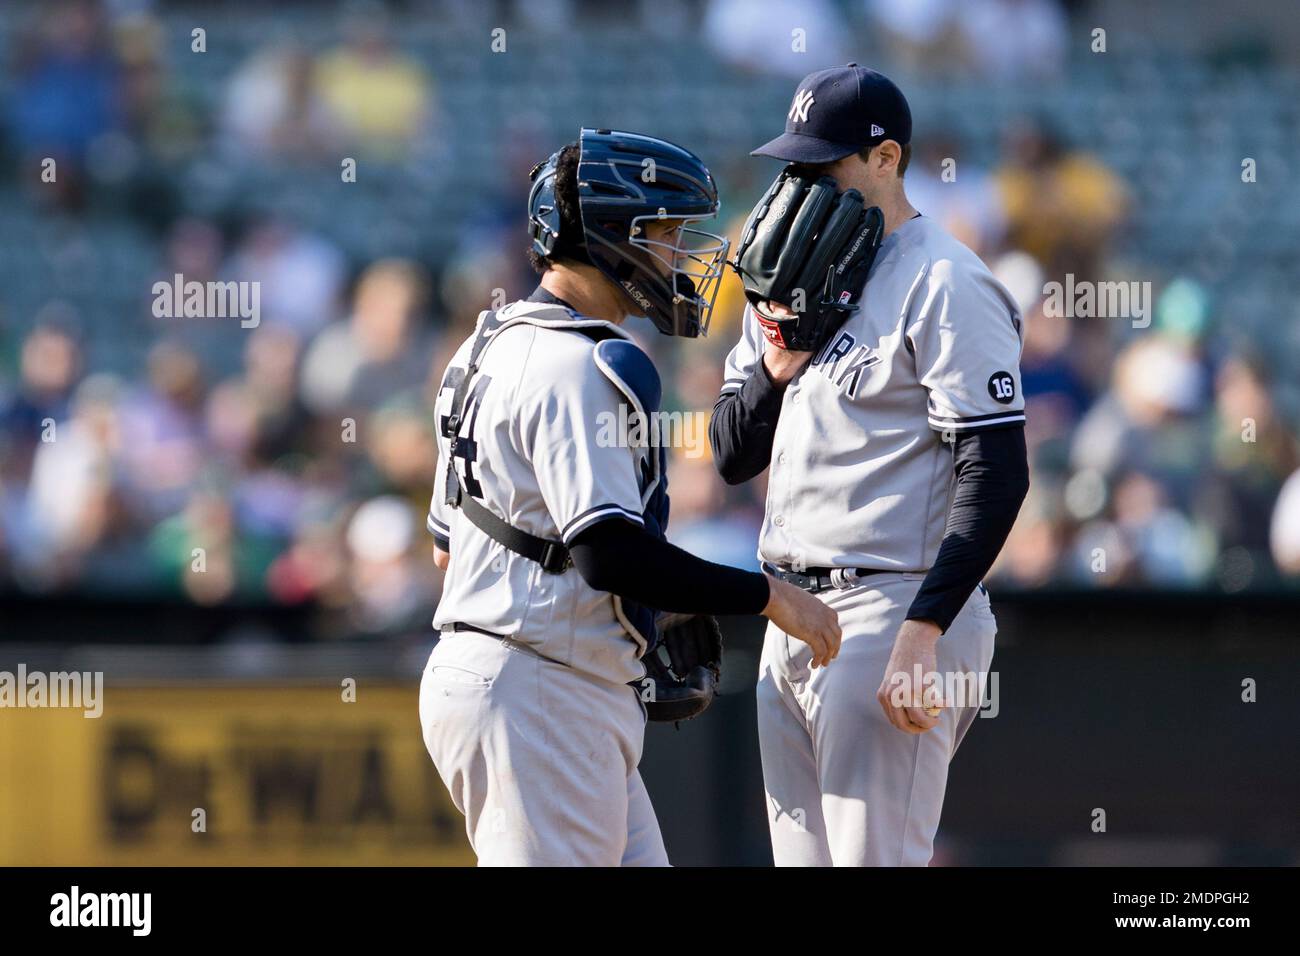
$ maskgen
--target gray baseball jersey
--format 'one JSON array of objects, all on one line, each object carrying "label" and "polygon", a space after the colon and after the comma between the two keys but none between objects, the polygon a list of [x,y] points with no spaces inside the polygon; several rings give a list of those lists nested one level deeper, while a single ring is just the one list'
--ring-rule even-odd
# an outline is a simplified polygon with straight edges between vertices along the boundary
[{"label": "gray baseball jersey", "polygon": [[[951,450],[943,436],[1024,421],[1018,362],[1022,345],[1021,318],[1012,297],[976,255],[926,217],[910,219],[886,237],[877,256],[860,307],[784,393],[769,472],[766,515],[760,539],[759,556],[774,564],[815,567],[841,566],[912,572],[928,570],[939,550],[954,484]],[[739,389],[760,360],[765,341],[751,310],[746,310],[741,339],[728,356],[723,391]]]},{"label": "gray baseball jersey", "polygon": [[[810,670],[810,649],[768,624],[757,689],[759,736],[774,858],[778,865],[926,865],[930,859],[942,808],[949,761],[979,711],[978,694],[947,702],[934,729],[915,737],[892,727],[874,698],[900,628],[939,549],[955,485],[953,455],[945,436],[1024,421],[1019,371],[1022,323],[1012,299],[976,256],[930,220],[919,216],[885,238],[869,277],[861,307],[785,390],[774,438],[760,555],[771,563],[799,567],[865,567],[880,572],[822,593],[844,628],[840,655],[829,667]],[[983,588],[972,593],[937,645],[938,671],[983,686],[992,662],[996,624]],[[747,313],[741,340],[728,358],[725,389],[739,389],[758,363],[765,344],[755,319]]]},{"label": "gray baseball jersey", "polygon": [[[646,443],[614,435],[608,423],[619,421],[619,404],[629,402],[600,363],[592,340],[570,330],[595,326],[625,341],[631,338],[614,324],[580,317],[551,304],[517,301],[497,313],[505,322],[486,349],[468,399],[461,431],[463,454],[453,459],[449,438],[438,433],[441,461],[452,460],[468,491],[493,512],[524,532],[570,544],[577,534],[598,521],[616,518],[639,524],[656,475]],[[433,625],[460,622],[493,633],[508,635],[548,658],[620,685],[644,677],[644,639],[626,622],[619,597],[592,589],[574,569],[557,575],[496,543],[446,502],[446,469],[440,467],[427,523],[430,532],[454,553]],[[440,423],[448,413],[453,392],[446,377],[434,407]],[[454,355],[448,370],[466,367],[471,339]]]},{"label": "gray baseball jersey", "polygon": [[[481,865],[666,865],[668,860],[656,818],[638,770],[646,713],[631,682],[643,678],[645,642],[615,595],[593,590],[574,568],[551,574],[537,562],[506,549],[446,502],[447,468],[441,467],[427,527],[452,556],[434,623],[438,627],[457,622],[476,630],[447,631],[432,651],[421,681],[420,716],[425,744],[455,804],[465,814],[467,833]],[[464,493],[524,533],[569,544],[584,529],[604,519],[644,523],[643,513],[661,478],[652,430],[618,429],[630,421],[619,405],[637,405],[637,392],[620,373],[620,361],[654,368],[617,326],[541,302],[516,302],[501,310],[468,387],[456,444],[439,430],[441,461],[453,463]],[[440,425],[453,406],[454,382],[463,379],[474,336],[455,353],[435,405]]]}]

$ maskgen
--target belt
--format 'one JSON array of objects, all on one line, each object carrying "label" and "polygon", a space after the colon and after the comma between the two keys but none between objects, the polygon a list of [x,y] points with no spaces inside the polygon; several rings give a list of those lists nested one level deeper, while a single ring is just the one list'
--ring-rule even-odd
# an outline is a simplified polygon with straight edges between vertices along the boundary
[{"label": "belt", "polygon": [[570,665],[542,654],[532,647],[509,636],[497,633],[458,621],[443,624],[439,629],[443,633],[475,633],[491,637],[500,641],[508,647],[518,650],[544,661],[566,667]]},{"label": "belt", "polygon": [[469,632],[476,633],[504,640],[508,638],[507,636],[470,625],[464,623],[459,621],[455,621],[441,626],[439,631],[446,632],[454,632],[458,633]]},{"label": "belt", "polygon": [[813,594],[832,589],[847,590],[857,586],[861,578],[876,574],[887,573],[879,569],[814,567],[796,571],[762,562],[763,571]]}]

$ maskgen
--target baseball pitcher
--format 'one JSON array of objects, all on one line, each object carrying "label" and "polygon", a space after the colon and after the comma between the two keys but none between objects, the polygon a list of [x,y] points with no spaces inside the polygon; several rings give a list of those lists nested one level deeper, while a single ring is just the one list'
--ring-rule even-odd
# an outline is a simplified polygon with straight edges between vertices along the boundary
[{"label": "baseball pitcher", "polygon": [[720,678],[721,640],[713,614],[763,614],[810,649],[808,661],[820,668],[837,654],[840,633],[833,610],[781,579],[705,562],[665,542],[669,502],[657,421],[661,382],[649,358],[620,327],[627,314],[648,316],[662,333],[692,337],[704,333],[729,243],[692,226],[717,215],[718,199],[712,176],[698,157],[665,141],[628,133],[583,128],[579,139],[534,168],[529,203],[530,256],[542,282],[529,298],[483,314],[444,374],[436,405],[441,465],[427,522],[446,581],[434,624],[442,633],[422,676],[419,711],[425,744],[465,823],[480,865],[667,865],[660,829],[638,771],[646,720],[688,720],[709,706]]},{"label": "baseball pitcher", "polygon": [[837,614],[845,638],[834,669],[812,669],[812,654],[774,622],[769,624],[760,665],[758,707],[761,755],[775,863],[779,865],[926,865],[931,857],[951,758],[976,715],[994,651],[995,621],[982,580],[1003,544],[1029,486],[1019,368],[1022,322],[1012,298],[972,252],[909,204],[902,179],[910,156],[911,114],[902,92],[882,74],[852,64],[811,74],[801,82],[788,112],[785,133],[754,152],[790,163],[755,208],[742,235],[735,260],[749,300],[740,340],[730,354],[710,430],[717,466],[728,483],[743,483],[769,468],[766,513],[759,548],[765,570],[817,596]]}]

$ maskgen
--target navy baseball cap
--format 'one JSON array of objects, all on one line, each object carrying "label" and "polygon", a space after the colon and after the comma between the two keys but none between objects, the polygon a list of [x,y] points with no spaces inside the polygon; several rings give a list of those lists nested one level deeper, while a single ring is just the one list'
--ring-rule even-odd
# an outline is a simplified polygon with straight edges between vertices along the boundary
[{"label": "navy baseball cap", "polygon": [[800,82],[788,112],[784,133],[753,151],[751,155],[772,157],[790,162],[814,164],[832,162],[890,138],[903,145],[910,143],[912,122],[909,106],[901,90],[882,73],[851,63],[810,74]]}]

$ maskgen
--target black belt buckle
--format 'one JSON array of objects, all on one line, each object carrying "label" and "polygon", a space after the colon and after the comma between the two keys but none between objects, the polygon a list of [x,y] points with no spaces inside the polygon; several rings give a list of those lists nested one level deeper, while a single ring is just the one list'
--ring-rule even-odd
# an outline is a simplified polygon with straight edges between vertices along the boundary
[{"label": "black belt buckle", "polygon": [[768,564],[763,565],[774,576],[812,594],[816,594],[828,589],[830,585],[824,577],[814,574],[810,575]]},{"label": "black belt buckle", "polygon": [[817,594],[830,588],[829,579],[819,574],[804,574],[800,572],[789,572],[796,579],[791,582],[812,594]]},{"label": "black belt buckle", "polygon": [[811,574],[790,570],[764,562],[763,567],[769,573],[815,595],[830,590],[850,590],[858,586],[861,578],[878,572],[870,569],[860,568],[822,568],[810,569]]},{"label": "black belt buckle", "polygon": [[544,570],[554,574],[563,572],[572,566],[572,559],[570,550],[560,542],[548,541],[543,551],[540,563]]}]

